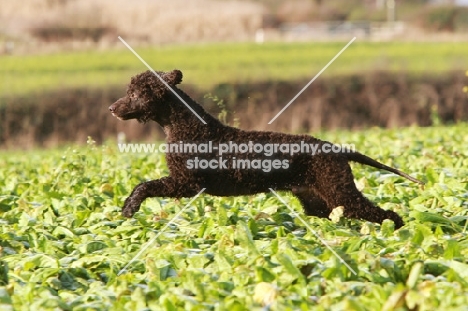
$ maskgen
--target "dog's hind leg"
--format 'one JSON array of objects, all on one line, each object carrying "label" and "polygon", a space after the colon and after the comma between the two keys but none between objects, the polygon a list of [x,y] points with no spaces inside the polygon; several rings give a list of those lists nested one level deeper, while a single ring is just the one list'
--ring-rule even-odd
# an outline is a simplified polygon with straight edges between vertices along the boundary
[{"label": "dog's hind leg", "polygon": [[386,219],[390,219],[394,221],[396,229],[404,225],[400,216],[392,211],[382,209],[375,205],[362,195],[362,193],[356,188],[350,166],[346,160],[337,158],[328,158],[324,157],[320,159],[316,158],[314,164],[319,166],[313,169],[313,173],[315,177],[312,187],[327,204],[329,211],[339,206],[344,206],[344,216],[347,217],[367,220],[372,222],[381,223]]},{"label": "dog's hind leg", "polygon": [[181,184],[171,177],[169,176],[159,179],[141,183],[135,187],[130,196],[125,201],[122,211],[122,215],[126,217],[132,217],[139,209],[142,202],[149,197],[169,197],[178,198],[195,196],[201,189],[194,185]]},{"label": "dog's hind leg", "polygon": [[291,192],[298,198],[301,203],[303,208],[306,215],[311,216],[315,216],[323,218],[328,218],[330,211],[327,205],[327,203],[315,194],[312,189],[310,189],[307,187],[294,187]]}]

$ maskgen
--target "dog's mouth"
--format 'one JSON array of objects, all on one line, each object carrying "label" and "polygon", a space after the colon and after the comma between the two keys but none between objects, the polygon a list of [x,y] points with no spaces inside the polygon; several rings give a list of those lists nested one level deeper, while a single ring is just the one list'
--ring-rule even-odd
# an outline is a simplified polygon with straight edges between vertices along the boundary
[{"label": "dog's mouth", "polygon": [[120,115],[119,115],[114,112],[112,112],[112,115],[117,118],[121,120],[137,119],[139,115],[137,112],[130,112]]}]

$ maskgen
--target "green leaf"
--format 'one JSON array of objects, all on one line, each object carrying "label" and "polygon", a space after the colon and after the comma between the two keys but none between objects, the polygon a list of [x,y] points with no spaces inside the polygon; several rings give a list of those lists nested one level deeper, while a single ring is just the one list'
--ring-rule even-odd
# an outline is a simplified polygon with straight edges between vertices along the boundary
[{"label": "green leaf", "polygon": [[23,212],[20,217],[18,221],[18,225],[21,227],[27,227],[34,224],[35,223],[34,218],[30,217],[27,213]]},{"label": "green leaf", "polygon": [[224,206],[219,206],[217,209],[217,222],[219,226],[224,226],[228,225],[228,217],[227,213],[226,208],[222,207]]},{"label": "green leaf", "polygon": [[394,231],[394,222],[390,220],[386,219],[385,219],[382,224],[381,227],[381,232],[384,237],[389,237],[393,235]]},{"label": "green leaf", "polygon": [[0,261],[0,286],[4,286],[8,284],[9,283],[8,272],[8,265],[5,261],[1,260]]},{"label": "green leaf", "polygon": [[[0,306],[2,309],[3,310],[13,310],[13,308],[11,305],[12,303],[11,297],[5,287],[0,287]],[[10,306],[8,306],[9,304]]]},{"label": "green leaf", "polygon": [[69,229],[61,226],[57,226],[53,231],[52,234],[56,237],[61,238],[65,237],[72,238],[74,237],[74,233]]},{"label": "green leaf", "polygon": [[294,279],[297,279],[303,282],[305,282],[304,277],[301,272],[299,268],[296,267],[289,256],[283,253],[281,253],[276,255],[277,260]]},{"label": "green leaf", "polygon": [[447,259],[453,259],[457,257],[461,257],[462,256],[461,251],[461,246],[459,242],[453,239],[449,239],[446,243],[446,247],[444,253],[444,258]]},{"label": "green leaf", "polygon": [[450,220],[444,217],[434,213],[414,211],[410,213],[410,216],[414,217],[414,218],[423,223],[440,224],[451,225],[452,223]]},{"label": "green leaf", "polygon": [[58,268],[58,260],[55,258],[51,256],[43,254],[37,254],[30,257],[26,258],[22,261],[25,270],[30,270],[38,268]]},{"label": "green leaf", "polygon": [[459,262],[457,261],[452,260],[443,262],[452,270],[461,278],[465,280],[468,280],[468,264]]},{"label": "green leaf", "polygon": [[415,288],[418,280],[420,276],[423,271],[424,265],[422,262],[415,262],[411,268],[410,273],[407,280],[406,284],[408,288],[413,289]]},{"label": "green leaf", "polygon": [[103,249],[107,248],[107,244],[103,242],[99,241],[92,241],[86,245],[86,253],[90,254]]},{"label": "green leaf", "polygon": [[263,267],[256,267],[255,271],[257,280],[259,282],[270,282],[274,281],[276,276],[268,269]]},{"label": "green leaf", "polygon": [[255,257],[260,255],[260,254],[253,240],[253,237],[251,232],[248,226],[245,222],[241,221],[240,220],[237,224],[236,229],[236,239],[238,240],[240,245],[248,250],[249,254],[249,256],[253,256]]},{"label": "green leaf", "polygon": [[424,225],[419,224],[415,224],[415,229],[413,235],[412,242],[417,245],[421,245],[424,240],[426,237],[428,238],[432,236],[433,235],[431,229]]}]

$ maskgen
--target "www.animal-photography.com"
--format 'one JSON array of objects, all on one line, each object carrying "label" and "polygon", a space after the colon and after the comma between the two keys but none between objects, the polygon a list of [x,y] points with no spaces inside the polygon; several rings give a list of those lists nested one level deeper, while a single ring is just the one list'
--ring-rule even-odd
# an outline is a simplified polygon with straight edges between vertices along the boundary
[{"label": "www.animal-photography.com", "polygon": [[0,281],[0,310],[461,310],[467,310],[468,294],[468,0],[371,0],[367,1],[271,0],[144,0],[131,2],[120,0],[40,0],[14,1],[0,0]]}]

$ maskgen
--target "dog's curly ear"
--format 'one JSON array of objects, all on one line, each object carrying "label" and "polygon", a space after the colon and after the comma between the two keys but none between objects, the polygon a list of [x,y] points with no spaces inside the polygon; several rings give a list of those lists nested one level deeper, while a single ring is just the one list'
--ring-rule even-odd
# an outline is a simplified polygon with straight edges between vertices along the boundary
[{"label": "dog's curly ear", "polygon": [[183,75],[181,71],[177,69],[175,69],[171,71],[164,74],[163,78],[169,85],[174,86],[181,83]]}]

